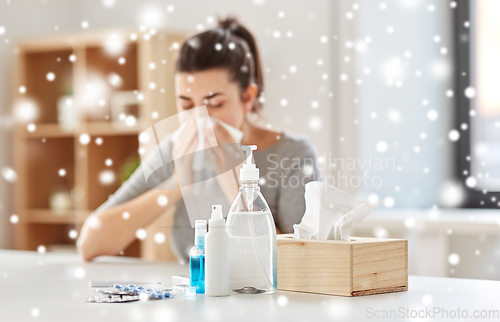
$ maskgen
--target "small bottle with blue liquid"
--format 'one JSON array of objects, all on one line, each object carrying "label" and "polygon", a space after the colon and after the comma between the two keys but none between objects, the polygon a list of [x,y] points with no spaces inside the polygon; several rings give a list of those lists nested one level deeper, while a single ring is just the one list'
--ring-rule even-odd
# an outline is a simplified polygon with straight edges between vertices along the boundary
[{"label": "small bottle with blue liquid", "polygon": [[205,238],[207,231],[207,224],[206,220],[195,220],[195,234],[194,247],[190,251],[189,255],[190,259],[190,285],[196,288],[196,294],[205,294]]}]

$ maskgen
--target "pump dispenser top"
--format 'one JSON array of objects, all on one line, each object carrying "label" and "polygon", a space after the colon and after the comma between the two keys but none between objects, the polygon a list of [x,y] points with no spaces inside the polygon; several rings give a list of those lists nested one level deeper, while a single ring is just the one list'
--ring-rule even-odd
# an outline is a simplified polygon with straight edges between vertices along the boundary
[{"label": "pump dispenser top", "polygon": [[225,222],[223,216],[222,210],[222,206],[220,205],[213,205],[212,208],[211,218],[209,220],[209,226],[210,228],[219,227],[225,227]]},{"label": "pump dispenser top", "polygon": [[246,155],[246,162],[240,170],[240,181],[259,181],[259,170],[253,162],[253,155],[252,151],[257,150],[257,146],[255,145],[251,145],[247,146],[243,145],[241,148],[245,151]]},{"label": "pump dispenser top", "polygon": [[202,247],[204,247],[205,243],[205,236],[207,232],[207,224],[206,220],[196,220],[195,223],[195,238],[194,242],[195,246]]}]

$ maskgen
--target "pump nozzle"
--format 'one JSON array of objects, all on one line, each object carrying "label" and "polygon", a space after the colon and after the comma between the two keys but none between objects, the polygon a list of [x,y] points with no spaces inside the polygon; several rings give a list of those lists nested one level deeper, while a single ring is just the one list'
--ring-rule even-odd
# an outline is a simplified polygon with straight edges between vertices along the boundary
[{"label": "pump nozzle", "polygon": [[206,220],[195,220],[195,245],[203,247],[205,244],[205,236],[207,232],[207,224]]},{"label": "pump nozzle", "polygon": [[252,155],[252,151],[257,150],[257,146],[256,145],[252,145],[248,146],[242,145],[241,147],[244,152],[245,150],[246,156],[246,162],[240,170],[240,181],[259,181],[259,170],[253,162]]},{"label": "pump nozzle", "polygon": [[252,151],[257,150],[257,146],[256,145],[252,145],[248,146],[242,145],[241,147],[243,151],[245,151],[247,164],[252,164]]},{"label": "pump nozzle", "polygon": [[211,218],[209,219],[209,223],[210,229],[217,226],[224,227],[225,227],[225,222],[223,216],[222,210],[222,206],[220,205],[213,205],[212,208]]},{"label": "pump nozzle", "polygon": [[223,218],[222,209],[222,205],[213,205],[212,208],[211,219],[216,220],[224,219]]}]

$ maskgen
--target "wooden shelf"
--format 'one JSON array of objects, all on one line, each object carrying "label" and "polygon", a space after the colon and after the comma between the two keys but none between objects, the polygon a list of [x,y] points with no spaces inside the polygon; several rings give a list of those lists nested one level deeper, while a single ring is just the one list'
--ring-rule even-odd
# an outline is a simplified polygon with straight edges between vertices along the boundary
[{"label": "wooden shelf", "polygon": [[29,132],[26,127],[23,126],[20,131],[24,137],[29,138],[51,138],[66,137],[70,137],[74,136],[74,132],[65,130],[58,124],[48,123],[50,124],[36,124],[36,130],[32,132]]},{"label": "wooden shelf", "polygon": [[83,133],[96,136],[103,135],[101,136],[112,135],[121,135],[138,134],[148,127],[144,122],[139,122],[133,126],[128,126],[122,123],[104,122],[92,122],[88,123],[82,123],[77,129],[71,130],[66,130],[57,123],[40,124],[36,124],[36,130],[30,133],[24,125],[20,129],[21,135],[27,138],[60,138],[77,136]]},{"label": "wooden shelf", "polygon": [[130,127],[124,124],[108,122],[93,122],[85,124],[85,132],[91,135],[118,135],[137,134],[146,129],[147,127],[145,124],[138,122],[138,124]]},{"label": "wooden shelf", "polygon": [[[69,58],[73,53],[73,48],[67,48],[62,50],[43,52],[27,52],[22,57],[25,71],[29,74],[19,86],[25,86],[26,90],[22,97],[32,100],[38,108],[38,112],[37,123],[46,123],[57,122],[57,103],[59,98],[64,95],[71,94],[74,92],[74,72],[73,65]],[[54,79],[50,81],[48,79],[49,72],[54,75]]]},{"label": "wooden shelf", "polygon": [[48,209],[28,209],[24,211],[25,217],[23,220],[28,223],[36,223],[69,224],[82,224],[90,213],[90,211],[76,210],[70,210],[62,212],[56,212],[52,210]]},{"label": "wooden shelf", "polygon": [[[62,192],[70,194],[75,185],[75,140],[70,137],[60,137],[58,138],[51,138],[44,141],[31,138],[23,140],[23,144],[26,149],[24,156],[26,159],[24,162],[25,168],[21,170],[24,177],[21,179],[26,180],[26,186],[23,190],[23,195],[25,200],[21,209],[42,208],[50,208],[50,201],[53,194]],[[65,171],[64,175],[58,174],[61,169]]]},{"label": "wooden shelf", "polygon": [[[83,206],[88,209],[95,209],[108,199],[108,196],[114,193],[121,186],[121,171],[127,163],[141,160],[138,153],[139,144],[137,134],[121,135],[116,134],[112,136],[107,136],[103,138],[103,143],[99,145],[92,144],[87,147],[88,164],[87,179],[88,185],[93,188],[88,191],[86,198],[87,204]],[[115,177],[113,181],[105,184],[101,182],[100,175],[105,171],[111,171]],[[108,159],[112,161],[112,165],[108,166],[104,163]],[[93,142],[95,137],[91,136]]]},{"label": "wooden shelf", "polygon": [[[161,31],[145,40],[141,32],[126,30],[113,30],[104,32],[82,33],[22,41],[16,45],[14,76],[13,107],[19,102],[30,100],[38,111],[36,119],[27,121],[36,125],[34,132],[28,131],[26,123],[16,125],[14,136],[14,162],[18,180],[15,187],[15,208],[20,220],[16,227],[16,249],[36,250],[39,245],[64,244],[74,244],[68,233],[73,229],[79,229],[86,218],[120,186],[124,176],[134,169],[138,159],[138,134],[156,122],[176,113],[174,78],[177,50],[172,50],[172,42],[183,42],[185,36]],[[124,106],[114,114],[124,113],[136,117],[138,123],[130,127],[112,120],[111,104],[118,104],[114,94],[119,91],[136,91],[142,94],[142,101],[123,102]],[[65,110],[68,114],[63,115],[57,104],[66,96],[71,96],[79,123],[69,130],[58,123],[64,121],[70,124],[72,110]],[[117,35],[124,40],[124,51],[112,55],[104,49],[110,35]],[[60,213],[50,210],[58,202],[56,197],[71,206],[71,210]],[[128,255],[140,255],[141,244],[136,240],[123,252]],[[110,183],[102,179],[103,171],[112,171],[116,179]],[[84,132],[90,136],[90,144],[81,144],[79,138]],[[117,86],[110,76],[118,75],[121,83]],[[153,110],[160,116],[156,121],[151,118]],[[132,33],[138,34],[137,41],[129,40]],[[27,90],[21,94],[18,90],[21,85]],[[153,91],[149,86],[153,81],[157,86]],[[155,69],[148,68],[151,62],[157,64]],[[102,144],[95,144],[98,137],[102,137]],[[48,77],[48,73],[53,73],[55,78]],[[98,92],[88,92],[95,88]]]}]

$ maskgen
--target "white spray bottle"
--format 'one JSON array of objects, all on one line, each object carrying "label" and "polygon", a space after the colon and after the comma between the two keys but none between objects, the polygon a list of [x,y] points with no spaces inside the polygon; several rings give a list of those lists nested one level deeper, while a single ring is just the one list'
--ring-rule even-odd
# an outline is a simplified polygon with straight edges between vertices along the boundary
[{"label": "white spray bottle", "polygon": [[205,260],[206,264],[205,277],[205,294],[208,296],[228,296],[230,293],[230,271],[229,236],[226,230],[225,222],[223,218],[222,207],[221,205],[213,205],[211,217],[209,221],[209,230],[205,238],[205,250],[206,254]]}]

